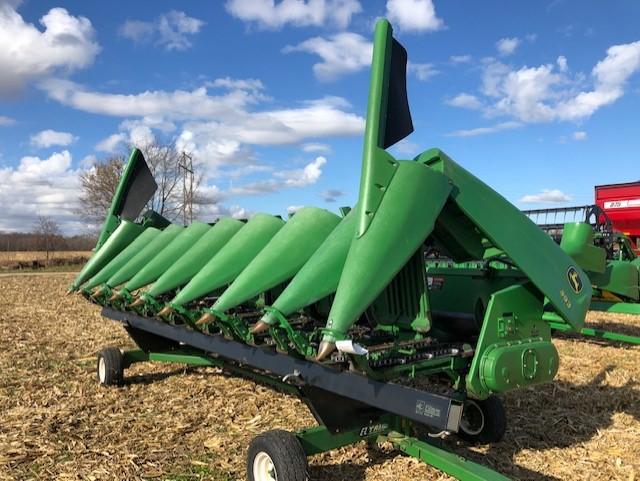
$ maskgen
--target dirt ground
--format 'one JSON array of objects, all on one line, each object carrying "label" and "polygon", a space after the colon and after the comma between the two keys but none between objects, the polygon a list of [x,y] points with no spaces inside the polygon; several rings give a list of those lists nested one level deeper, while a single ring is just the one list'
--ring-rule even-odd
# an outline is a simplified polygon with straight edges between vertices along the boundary
[{"label": "dirt ground", "polygon": [[[127,384],[121,388],[103,388],[95,380],[95,354],[105,345],[132,346],[121,326],[99,317],[99,309],[76,296],[63,296],[73,275],[0,276],[0,480],[113,480],[156,479],[168,481],[245,479],[245,450],[252,436],[273,428],[295,429],[314,424],[312,417],[298,400],[247,381],[225,375],[213,369],[140,363],[127,371]],[[497,470],[516,480],[640,480],[640,348],[591,342],[567,337],[556,342],[561,356],[561,368],[555,383],[508,394],[504,397],[509,418],[507,434],[500,444],[472,449],[450,437],[444,446]],[[408,457],[383,449],[368,449],[365,443],[311,458],[310,476],[315,480],[445,480],[451,478]],[[631,317],[590,313],[590,323],[640,335],[640,321]]]}]

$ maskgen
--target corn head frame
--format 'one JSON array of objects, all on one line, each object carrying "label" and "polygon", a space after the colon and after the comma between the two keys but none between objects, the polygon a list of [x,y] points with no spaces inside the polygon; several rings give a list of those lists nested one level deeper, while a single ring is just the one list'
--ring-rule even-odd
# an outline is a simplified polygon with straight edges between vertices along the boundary
[{"label": "corn head frame", "polygon": [[[358,203],[340,216],[322,209],[305,207],[286,221],[276,216],[260,213],[245,221],[225,217],[210,225],[197,221],[186,227],[173,224],[152,211],[139,215],[157,186],[140,152],[133,149],[94,253],[69,289],[102,306],[104,316],[121,322],[140,350],[125,352],[110,347],[99,354],[98,375],[103,384],[122,383],[124,369],[136,361],[164,361],[219,366],[302,397],[320,425],[293,434],[275,430],[257,437],[248,449],[248,475],[251,480],[276,479],[301,480],[306,478],[306,456],[362,440],[392,442],[398,449],[462,480],[507,479],[497,473],[436,447],[433,440],[453,433],[472,443],[498,442],[505,431],[506,415],[497,394],[553,380],[560,360],[551,338],[551,322],[544,316],[553,312],[555,324],[581,330],[592,295],[591,282],[577,262],[519,210],[437,148],[426,151],[411,160],[397,160],[385,150],[413,131],[406,93],[406,50],[393,38],[390,24],[382,19],[376,25]],[[519,278],[506,284],[491,284],[484,303],[460,288],[447,298],[435,295],[439,287],[428,281],[424,264],[425,253],[434,246],[456,262],[482,261],[497,253],[518,269]],[[428,388],[414,386],[417,379],[427,382]]]}]

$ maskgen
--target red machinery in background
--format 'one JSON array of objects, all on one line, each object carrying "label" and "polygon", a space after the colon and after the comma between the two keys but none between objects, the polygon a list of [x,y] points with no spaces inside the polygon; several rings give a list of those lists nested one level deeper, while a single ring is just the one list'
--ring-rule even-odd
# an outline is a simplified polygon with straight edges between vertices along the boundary
[{"label": "red machinery in background", "polygon": [[631,240],[634,250],[638,253],[640,245],[640,180],[635,182],[601,185],[595,186],[595,202],[604,212],[611,222],[614,230],[621,232],[627,236]]}]

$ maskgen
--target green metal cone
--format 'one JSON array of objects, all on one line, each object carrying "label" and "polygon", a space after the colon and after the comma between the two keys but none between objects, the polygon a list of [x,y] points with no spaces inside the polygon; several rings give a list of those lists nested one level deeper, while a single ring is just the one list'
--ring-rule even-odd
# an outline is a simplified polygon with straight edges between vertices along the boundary
[{"label": "green metal cone", "polygon": [[189,282],[170,303],[173,306],[181,306],[233,281],[242,271],[268,243],[284,224],[283,219],[267,214],[255,214],[230,240]]},{"label": "green metal cone", "polygon": [[307,207],[299,210],[272,239],[269,243],[224,292],[214,305],[213,309],[223,312],[244,302],[267,290],[280,284],[292,278],[309,259],[327,237],[336,227],[340,222],[340,217],[326,210],[312,207]]},{"label": "green metal cone", "polygon": [[122,220],[114,232],[108,238],[102,246],[95,252],[84,266],[71,285],[70,290],[77,290],[83,283],[94,275],[108,263],[112,259],[142,233],[144,227],[126,220]]},{"label": "green metal cone", "polygon": [[90,290],[99,285],[105,282],[116,272],[129,261],[161,232],[158,228],[148,227],[132,242],[97,273],[92,277],[83,285],[83,289]]},{"label": "green metal cone", "polygon": [[179,225],[172,224],[168,226],[140,251],[107,280],[105,284],[111,287],[115,287],[126,282],[130,279],[152,259],[178,235],[184,228]]},{"label": "green metal cone", "polygon": [[328,334],[324,335],[324,341],[331,342],[345,338],[348,330],[364,311],[377,297],[417,250],[434,228],[435,221],[449,196],[451,188],[447,178],[438,172],[417,163],[408,161],[399,163],[397,170],[384,195],[376,213],[364,234],[354,239],[350,247],[327,323]]},{"label": "green metal cone", "polygon": [[[356,210],[354,209],[347,214],[295,276],[276,300],[271,307],[275,308],[285,317],[331,294],[336,290],[351,243],[355,235],[357,220]],[[265,323],[272,324],[276,323],[276,315],[269,311],[262,319]]]},{"label": "green metal cone", "polygon": [[157,279],[147,292],[147,294],[153,297],[158,296],[187,283],[205,264],[209,260],[214,257],[217,253],[246,223],[232,218],[222,218],[212,227],[189,249]]},{"label": "green metal cone", "polygon": [[182,230],[173,240],[160,251],[123,286],[127,291],[131,292],[156,280],[178,259],[200,239],[211,227],[205,223],[196,221]]}]

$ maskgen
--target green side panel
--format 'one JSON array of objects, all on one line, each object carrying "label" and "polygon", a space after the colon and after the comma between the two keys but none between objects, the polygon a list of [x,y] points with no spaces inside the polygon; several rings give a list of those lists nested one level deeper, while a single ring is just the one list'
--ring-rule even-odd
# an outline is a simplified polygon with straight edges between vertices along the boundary
[{"label": "green side panel", "polygon": [[171,224],[157,235],[157,236],[107,280],[106,283],[109,287],[115,287],[126,282],[134,276],[180,233],[184,229],[181,225]]},{"label": "green side panel", "polygon": [[82,287],[86,290],[90,290],[99,285],[104,283],[123,266],[128,262],[141,250],[157,236],[162,231],[152,227],[148,227],[132,242],[86,283]]},{"label": "green side panel", "polygon": [[592,293],[590,280],[574,260],[569,257],[548,235],[514,206],[492,189],[458,165],[438,149],[433,149],[420,155],[418,161],[423,162],[441,171],[454,182],[455,190],[452,197],[460,208],[486,237],[496,246],[505,252],[516,265],[549,300],[562,318],[576,329],[582,328]]},{"label": "green side panel", "polygon": [[629,299],[638,301],[640,297],[638,268],[633,264],[627,261],[614,261],[607,261],[606,270],[601,274],[591,274],[591,282],[599,288]]},{"label": "green side panel", "polygon": [[185,228],[149,262],[123,286],[127,291],[131,292],[152,282],[158,278],[178,259],[204,235],[211,227],[205,223],[197,221]]},{"label": "green side panel", "polygon": [[217,253],[246,223],[232,218],[222,218],[212,227],[189,249],[157,279],[149,289],[148,294],[155,297],[186,284],[208,261],[214,257]]},{"label": "green side panel", "polygon": [[228,284],[236,278],[269,242],[285,223],[282,219],[268,214],[255,214],[231,239],[189,282],[176,296],[169,304],[178,307],[207,294],[222,286]]},{"label": "green side panel", "polygon": [[258,255],[251,262],[217,300],[213,309],[223,312],[236,306],[292,278],[308,260],[340,222],[340,217],[326,210],[313,207],[308,207],[298,210],[295,214],[278,232]]},{"label": "green side panel", "polygon": [[71,287],[72,290],[77,290],[83,283],[94,275],[101,269],[119,253],[139,236],[143,230],[142,226],[126,220],[122,220],[116,229],[94,253],[76,277]]},{"label": "green side panel", "polygon": [[[299,271],[276,300],[272,306],[285,316],[289,316],[300,309],[310,305],[335,292],[341,275],[352,240],[355,235],[357,217],[356,210],[351,210],[325,240],[304,266]],[[275,318],[272,313],[268,313],[263,320],[269,323],[275,323]]]},{"label": "green side panel", "polygon": [[583,222],[564,223],[563,233],[560,245],[564,252],[571,256],[584,270],[596,273],[604,273],[606,264],[606,251],[603,249],[594,245],[593,241],[594,235],[593,229],[591,225]]},{"label": "green side panel", "polygon": [[448,179],[440,173],[421,164],[408,161],[399,163],[397,171],[388,187],[377,211],[365,234],[354,239],[351,244],[328,319],[325,340],[331,342],[345,337],[348,330],[370,304],[372,303],[417,250],[433,230],[435,221],[442,209],[451,191],[451,186]]},{"label": "green side panel", "polygon": [[484,318],[470,369],[466,377],[466,387],[471,396],[480,399],[484,399],[494,392],[502,392],[550,381],[558,371],[559,357],[551,341],[551,329],[549,324],[543,320],[543,298],[539,291],[531,284],[508,287],[492,295]]}]

